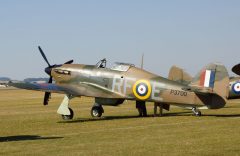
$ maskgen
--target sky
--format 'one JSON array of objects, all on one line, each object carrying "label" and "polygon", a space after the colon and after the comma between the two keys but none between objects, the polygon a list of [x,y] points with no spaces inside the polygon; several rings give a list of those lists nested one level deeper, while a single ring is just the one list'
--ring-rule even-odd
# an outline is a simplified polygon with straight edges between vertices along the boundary
[{"label": "sky", "polygon": [[167,77],[169,69],[172,65],[177,65],[183,68],[192,75],[195,75],[202,67],[211,62],[219,62],[225,65],[232,76],[231,67],[240,62],[240,19],[240,0],[234,0],[148,0],[73,0],[69,1],[63,0],[43,0],[39,1],[35,0],[6,0],[0,2],[0,77],[5,76],[19,80],[30,77],[48,77],[44,71],[47,66],[36,47],[40,45],[47,56],[50,64],[60,64],[74,58],[75,63],[84,64],[96,64],[101,58],[107,58],[109,66],[115,62],[121,62],[132,63],[140,67],[141,57],[144,52],[144,69],[162,76]]}]

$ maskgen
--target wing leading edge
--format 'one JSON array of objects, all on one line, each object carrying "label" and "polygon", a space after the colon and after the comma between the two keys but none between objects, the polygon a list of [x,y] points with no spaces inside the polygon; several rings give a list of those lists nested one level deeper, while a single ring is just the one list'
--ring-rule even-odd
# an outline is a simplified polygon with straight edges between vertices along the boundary
[{"label": "wing leading edge", "polygon": [[43,83],[39,84],[35,83],[9,83],[9,86],[11,86],[22,89],[40,91],[46,92],[59,93],[68,95],[79,96],[100,97],[101,98],[124,98],[124,96],[111,91],[103,87],[89,83],[83,83],[76,85],[78,86],[66,85],[60,85],[49,83]]},{"label": "wing leading edge", "polygon": [[22,89],[31,90],[41,91],[48,92],[58,93],[67,94],[69,93],[68,89],[64,87],[59,86],[55,84],[47,83],[43,83],[39,84],[35,83],[10,83],[7,85]]}]

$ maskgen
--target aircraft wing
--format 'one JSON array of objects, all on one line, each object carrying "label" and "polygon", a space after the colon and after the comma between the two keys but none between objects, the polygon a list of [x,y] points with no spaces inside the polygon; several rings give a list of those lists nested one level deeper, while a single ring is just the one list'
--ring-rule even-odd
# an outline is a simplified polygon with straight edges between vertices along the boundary
[{"label": "aircraft wing", "polygon": [[39,91],[48,92],[65,94],[69,95],[80,96],[102,97],[113,98],[123,98],[123,95],[118,94],[98,85],[90,83],[81,83],[74,87],[70,85],[60,85],[49,83],[43,83],[39,84],[35,83],[25,83],[22,82],[18,83],[10,83],[7,85],[22,89]]},{"label": "aircraft wing", "polygon": [[67,94],[73,94],[70,92],[72,91],[68,89],[70,88],[63,87],[55,84],[47,83],[43,83],[39,84],[35,83],[21,83],[23,82],[17,83],[11,83],[11,82],[7,85],[22,89],[32,90],[48,92],[58,93]]},{"label": "aircraft wing", "polygon": [[79,83],[81,84],[77,84],[85,88],[87,88],[83,94],[81,95],[86,96],[96,97],[103,98],[125,98],[124,95],[120,94],[109,89],[101,86],[94,83],[84,82]]}]

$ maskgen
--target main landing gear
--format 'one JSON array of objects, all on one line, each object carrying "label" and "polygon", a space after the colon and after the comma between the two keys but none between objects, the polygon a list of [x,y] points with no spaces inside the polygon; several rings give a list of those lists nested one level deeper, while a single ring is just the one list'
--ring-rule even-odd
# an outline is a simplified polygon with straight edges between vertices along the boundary
[{"label": "main landing gear", "polygon": [[59,108],[58,109],[57,113],[61,115],[62,115],[62,119],[65,120],[69,120],[73,119],[74,113],[72,109],[70,108],[69,107],[69,103],[70,99],[74,98],[70,95],[66,95],[63,100]]},{"label": "main landing gear", "polygon": [[193,106],[192,111],[195,116],[201,116],[201,114],[202,116],[201,111],[199,111],[195,106],[194,108]]},{"label": "main landing gear", "polygon": [[[63,100],[59,108],[58,109],[57,113],[61,115],[63,120],[69,120],[73,119],[74,115],[74,114],[73,110],[69,107],[69,102],[73,97],[74,99],[74,97],[70,95],[66,95]],[[101,117],[104,112],[104,110],[101,104],[95,103],[92,108],[91,111],[91,116],[94,117]]]},{"label": "main landing gear", "polygon": [[102,106],[102,105],[95,103],[92,108],[91,111],[91,116],[94,117],[101,117],[104,112],[104,110]]}]

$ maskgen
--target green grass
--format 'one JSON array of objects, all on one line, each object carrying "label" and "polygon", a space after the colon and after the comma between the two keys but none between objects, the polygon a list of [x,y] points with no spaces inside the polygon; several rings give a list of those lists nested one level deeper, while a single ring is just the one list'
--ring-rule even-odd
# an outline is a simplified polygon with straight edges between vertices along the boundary
[{"label": "green grass", "polygon": [[[20,90],[0,90],[0,155],[60,155],[102,155],[125,155],[194,155],[240,155],[240,100],[233,100],[228,103],[225,108],[217,110],[202,110],[203,117],[193,117],[191,111],[173,107],[170,112],[165,112],[167,116],[161,117],[155,117],[137,118],[137,113],[134,102],[128,101],[118,107],[104,107],[105,110],[104,117],[99,119],[92,119],[90,115],[90,110],[93,104],[93,98],[76,98],[71,101],[71,107],[76,115],[72,121],[62,121],[61,117],[56,113],[58,107],[62,100],[63,96],[58,94],[54,94],[48,106],[42,106],[43,94],[44,93]],[[149,116],[153,114],[153,105],[149,102],[147,105]]]}]

